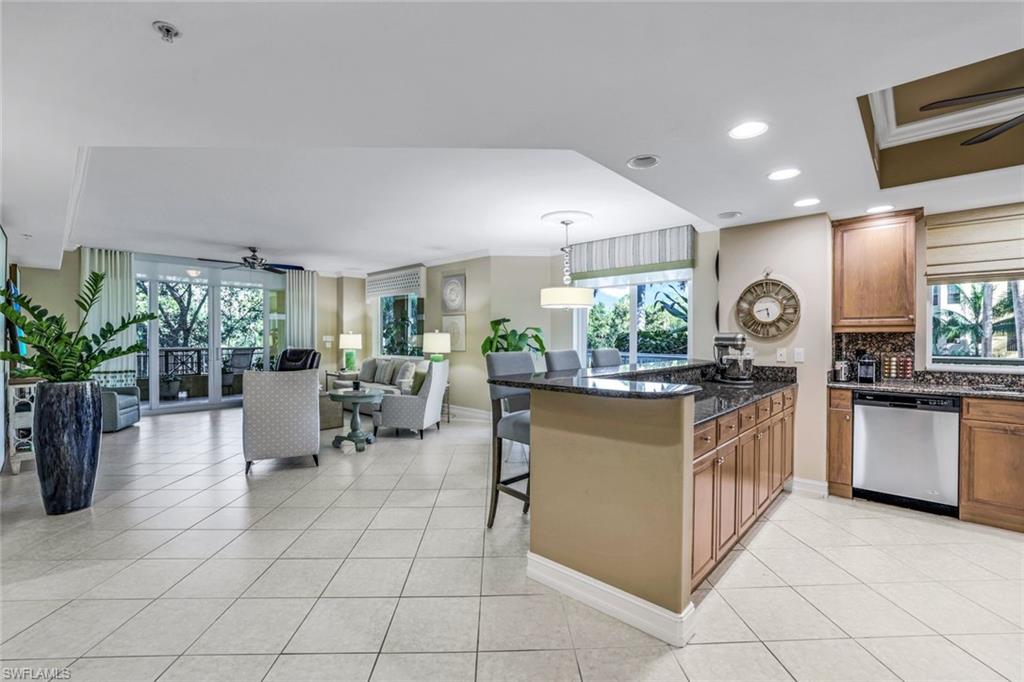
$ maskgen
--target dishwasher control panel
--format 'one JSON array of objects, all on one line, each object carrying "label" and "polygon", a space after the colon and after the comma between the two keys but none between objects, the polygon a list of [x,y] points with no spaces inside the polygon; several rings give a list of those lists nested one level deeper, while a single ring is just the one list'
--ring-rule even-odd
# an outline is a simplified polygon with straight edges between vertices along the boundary
[{"label": "dishwasher control panel", "polygon": [[959,412],[961,401],[959,397],[949,396],[933,396],[917,394],[905,394],[862,391],[854,391],[854,404],[868,404],[896,408],[933,410],[951,412]]}]

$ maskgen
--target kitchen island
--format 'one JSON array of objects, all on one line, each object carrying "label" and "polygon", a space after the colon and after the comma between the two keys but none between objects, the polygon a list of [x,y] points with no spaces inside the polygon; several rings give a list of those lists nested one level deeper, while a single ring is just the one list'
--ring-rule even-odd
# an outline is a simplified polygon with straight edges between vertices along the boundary
[{"label": "kitchen island", "polygon": [[[531,390],[531,454],[530,477],[531,530],[528,576],[674,645],[682,646],[694,632],[691,585],[704,577],[781,489],[785,474],[783,412],[788,409],[791,446],[794,379],[756,381],[750,388],[709,383],[714,364],[695,360],[491,378],[491,383]],[[742,531],[740,523],[745,495],[749,490],[750,515]],[[743,458],[740,444],[745,431],[751,444],[749,460]],[[732,532],[722,539],[719,530],[724,517]],[[772,453],[773,433],[777,421],[778,447]],[[747,429],[740,413],[751,415]]]}]

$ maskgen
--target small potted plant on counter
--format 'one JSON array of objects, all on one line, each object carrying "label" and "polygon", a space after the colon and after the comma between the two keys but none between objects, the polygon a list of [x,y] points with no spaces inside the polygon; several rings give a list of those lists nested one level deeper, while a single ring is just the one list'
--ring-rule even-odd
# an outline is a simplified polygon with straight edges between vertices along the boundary
[{"label": "small potted plant on counter", "polygon": [[139,342],[126,347],[110,347],[118,334],[156,318],[154,314],[140,314],[123,317],[116,325],[106,321],[93,335],[85,331],[86,323],[101,294],[105,273],[91,272],[74,302],[82,312],[82,320],[77,330],[69,330],[64,315],[53,315],[22,293],[0,300],[0,313],[25,333],[21,339],[33,352],[28,356],[2,351],[0,358],[15,363],[14,376],[31,376],[43,380],[36,384],[33,426],[36,467],[46,514],[64,514],[91,506],[99,457],[102,421],[100,387],[93,375],[97,368],[106,361],[144,351],[146,346]]}]

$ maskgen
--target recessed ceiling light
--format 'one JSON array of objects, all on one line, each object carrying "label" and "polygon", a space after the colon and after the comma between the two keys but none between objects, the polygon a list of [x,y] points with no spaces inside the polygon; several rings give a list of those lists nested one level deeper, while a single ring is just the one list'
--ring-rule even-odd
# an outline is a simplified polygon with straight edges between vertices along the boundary
[{"label": "recessed ceiling light", "polygon": [[186,269],[186,273],[189,277],[194,278],[198,278],[201,274],[201,270],[194,268]]},{"label": "recessed ceiling light", "polygon": [[773,171],[767,175],[769,180],[776,181],[780,181],[790,179],[799,176],[801,173],[800,169],[794,168],[786,168]]},{"label": "recessed ceiling light", "polygon": [[880,205],[871,207],[866,210],[866,213],[871,214],[888,212],[894,210],[894,206],[886,204],[887,205]]},{"label": "recessed ceiling light", "polygon": [[794,202],[794,207],[808,207],[816,205],[820,203],[820,199],[812,197],[801,199]]},{"label": "recessed ceiling light", "polygon": [[766,123],[759,121],[747,121],[732,128],[728,133],[731,138],[736,139],[748,139],[756,137],[766,132],[769,126]]},{"label": "recessed ceiling light", "polygon": [[718,214],[718,218],[725,220],[729,220],[737,218],[742,216],[742,212],[738,211],[726,211]]},{"label": "recessed ceiling light", "polygon": [[660,163],[660,159],[657,155],[649,154],[643,154],[632,157],[628,160],[626,165],[630,168],[639,170],[652,168]]}]

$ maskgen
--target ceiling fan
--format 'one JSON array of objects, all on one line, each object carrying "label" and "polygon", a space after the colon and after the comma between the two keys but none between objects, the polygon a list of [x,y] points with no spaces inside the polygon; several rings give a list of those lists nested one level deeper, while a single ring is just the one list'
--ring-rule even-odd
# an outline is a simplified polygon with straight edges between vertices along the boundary
[{"label": "ceiling fan", "polygon": [[266,259],[259,255],[259,247],[248,246],[250,254],[242,257],[239,261],[230,261],[215,259],[201,258],[196,259],[205,262],[230,264],[234,266],[228,269],[246,268],[252,270],[260,270],[270,272],[276,274],[284,274],[286,270],[299,270],[304,269],[298,266],[270,263]]},{"label": "ceiling fan", "polygon": [[[920,107],[920,111],[930,111],[958,105],[981,103],[1024,95],[1024,87],[1011,88],[934,101]],[[1024,113],[1012,118],[962,142],[960,146],[969,146],[989,141],[1015,127],[1024,123]]]}]

